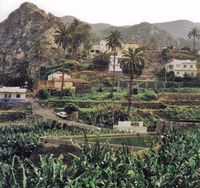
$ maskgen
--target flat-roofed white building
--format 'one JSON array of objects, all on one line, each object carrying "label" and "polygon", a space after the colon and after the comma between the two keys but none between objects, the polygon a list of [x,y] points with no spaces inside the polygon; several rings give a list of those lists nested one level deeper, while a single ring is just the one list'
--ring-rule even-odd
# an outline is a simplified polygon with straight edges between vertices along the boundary
[{"label": "flat-roofed white building", "polygon": [[7,103],[11,103],[26,102],[26,89],[25,89],[18,87],[0,87],[0,102]]},{"label": "flat-roofed white building", "polygon": [[[55,80],[56,79],[62,79],[62,72],[60,71],[58,71],[49,75],[48,76],[48,80],[51,81]],[[64,74],[64,79],[72,78],[71,77],[71,76],[65,73]]]},{"label": "flat-roofed white building", "polygon": [[165,69],[167,73],[172,72],[173,72],[175,77],[182,77],[182,79],[185,75],[193,77],[196,77],[197,73],[196,61],[190,60],[183,60],[173,59],[173,61],[169,63],[168,62],[165,66]]},{"label": "flat-roofed white building", "polygon": [[[122,73],[122,70],[120,66],[120,60],[121,60],[123,55],[122,54],[121,52],[118,52],[116,56],[115,63],[115,73],[117,74]],[[112,54],[110,57],[109,72],[110,73],[112,73],[114,70],[114,57]]]},{"label": "flat-roofed white building", "polygon": [[93,56],[100,54],[98,53],[110,52],[109,48],[107,47],[106,42],[105,40],[102,40],[98,43],[100,44],[94,45],[93,44],[91,51],[90,49],[90,53],[89,53],[91,58],[95,57]]}]

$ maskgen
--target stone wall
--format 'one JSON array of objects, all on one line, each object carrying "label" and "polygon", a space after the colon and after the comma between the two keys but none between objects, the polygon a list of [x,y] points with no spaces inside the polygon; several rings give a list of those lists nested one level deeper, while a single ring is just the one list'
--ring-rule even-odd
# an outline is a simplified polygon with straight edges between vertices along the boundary
[{"label": "stone wall", "polygon": [[16,110],[23,110],[32,104],[28,102],[23,102],[25,103],[0,103],[0,110],[13,110],[11,109]]},{"label": "stone wall", "polygon": [[157,123],[156,127],[156,131],[158,134],[162,134],[162,132],[163,132],[170,129],[174,128],[178,130],[185,130],[193,128],[200,128],[200,121],[161,121]]}]

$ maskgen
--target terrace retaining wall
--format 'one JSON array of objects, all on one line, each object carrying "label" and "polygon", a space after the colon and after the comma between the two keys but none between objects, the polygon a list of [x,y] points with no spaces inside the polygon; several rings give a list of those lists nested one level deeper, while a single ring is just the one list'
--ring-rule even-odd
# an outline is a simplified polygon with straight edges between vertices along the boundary
[{"label": "terrace retaining wall", "polygon": [[180,121],[161,121],[157,123],[156,128],[156,133],[161,134],[165,131],[170,129],[174,128],[178,130],[184,130],[193,128],[197,127],[200,128],[200,121],[191,121],[187,120],[189,121],[183,120],[184,121],[178,120]]}]

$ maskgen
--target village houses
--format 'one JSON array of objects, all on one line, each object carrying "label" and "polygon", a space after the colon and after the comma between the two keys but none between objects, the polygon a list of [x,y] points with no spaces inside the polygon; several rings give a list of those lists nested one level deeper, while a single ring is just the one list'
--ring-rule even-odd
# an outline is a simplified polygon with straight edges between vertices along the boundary
[{"label": "village houses", "polygon": [[26,102],[26,89],[18,87],[0,87],[0,102],[7,103],[15,103]]},{"label": "village houses", "polygon": [[[48,76],[48,80],[39,80],[36,85],[36,87],[38,90],[41,89],[48,89],[59,90],[61,89],[62,81],[62,72],[60,71],[56,71],[58,72],[53,73]],[[84,87],[84,86],[89,84],[89,82],[85,80],[81,79],[79,79],[71,78],[71,76],[65,73],[64,76],[64,89],[68,89],[75,90],[76,88],[76,87],[80,86]]]},{"label": "village houses", "polygon": [[189,60],[183,60],[173,59],[173,61],[166,64],[165,69],[167,73],[172,72],[173,72],[175,77],[181,77],[183,78],[185,76],[195,77],[197,76],[197,72],[196,61],[191,60],[187,59]]}]

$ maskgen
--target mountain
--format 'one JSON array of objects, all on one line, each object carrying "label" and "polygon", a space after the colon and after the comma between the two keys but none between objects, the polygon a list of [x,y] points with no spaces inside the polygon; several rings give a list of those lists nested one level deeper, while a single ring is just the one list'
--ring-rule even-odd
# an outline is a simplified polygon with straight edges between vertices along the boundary
[{"label": "mountain", "polygon": [[[60,18],[46,12],[35,5],[31,3],[24,3],[17,9],[10,14],[7,19],[0,23],[0,50],[4,49],[12,52],[12,59],[17,58],[19,59],[22,58],[33,48],[36,41],[42,38],[47,39],[51,44],[51,48],[54,44],[55,46],[53,36],[55,30],[62,21],[69,23],[76,17],[71,16],[67,16]],[[177,37],[183,36],[187,33],[190,28],[199,25],[189,21],[183,20],[173,22],[152,24],[145,22],[136,25],[130,26],[125,26],[119,27],[104,23],[90,24],[95,34],[93,38],[97,43],[101,39],[105,38],[111,30],[119,30],[122,34],[125,43],[137,43],[141,45],[152,45],[161,47],[170,45],[177,46],[185,46],[189,45],[188,40],[182,39],[178,39]],[[184,33],[179,27],[183,28],[183,24],[185,29]],[[174,34],[172,31],[174,27],[178,29],[174,29]],[[50,55],[47,55],[47,56],[49,60]],[[178,33],[178,31],[183,33]]]},{"label": "mountain", "polygon": [[159,23],[155,23],[154,25],[155,25],[161,29],[162,29],[179,38],[182,38],[187,39],[188,32],[193,28],[196,27],[200,29],[200,23],[196,23],[188,20],[179,20],[175,21]]},{"label": "mountain", "polygon": [[[184,40],[179,41],[176,36],[165,30],[155,24],[151,24],[146,22],[139,24],[131,26],[120,26],[122,27],[115,26],[105,23],[99,23],[93,24],[83,21],[84,22],[89,24],[92,28],[96,39],[100,38],[101,39],[105,38],[109,33],[110,31],[118,29],[122,34],[122,37],[126,43],[138,43],[142,45],[147,45],[152,44],[152,41],[155,45],[155,43],[160,46],[164,46],[171,45],[179,47],[182,44],[186,44],[186,46],[188,42]],[[65,16],[60,19],[66,23],[71,23],[74,18],[75,20],[75,17],[71,16]]]},{"label": "mountain", "polygon": [[125,43],[137,43],[141,45],[151,45],[152,43],[154,44],[162,47],[170,45],[178,46],[179,45],[179,41],[173,36],[169,33],[164,30],[163,30],[152,24],[145,22],[139,24],[131,26],[124,26],[120,27],[112,26],[106,29],[98,31],[98,35],[102,38],[103,38],[108,35],[111,30],[119,30],[121,33]]},{"label": "mountain", "polygon": [[112,25],[104,23],[97,23],[95,24],[90,24],[94,32],[96,32],[107,29],[110,27],[112,27]]},{"label": "mountain", "polygon": [[61,20],[66,23],[71,23],[74,19],[78,19],[76,17],[72,16],[63,16],[65,17],[61,17]]},{"label": "mountain", "polygon": [[12,57],[20,59],[32,49],[36,41],[42,38],[48,38],[48,42],[53,40],[51,37],[57,25],[61,23],[61,19],[49,13],[48,15],[45,11],[44,11],[40,9],[35,5],[31,3],[23,3],[20,7],[11,13],[6,20],[0,23],[0,49],[6,49],[12,53]]},{"label": "mountain", "polygon": [[[98,31],[106,29],[112,26],[112,25],[104,23],[97,23],[93,24],[86,22],[82,20],[81,21],[88,24],[92,27],[92,28],[94,32],[98,32]],[[67,16],[61,17],[62,21],[66,23],[70,23],[75,19],[79,19],[73,16],[69,16],[71,15]]]}]

